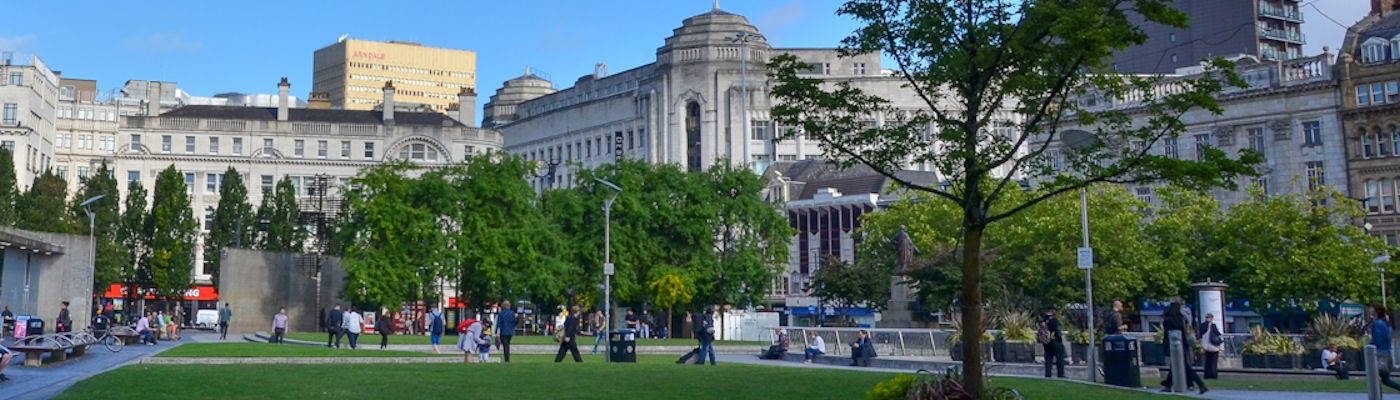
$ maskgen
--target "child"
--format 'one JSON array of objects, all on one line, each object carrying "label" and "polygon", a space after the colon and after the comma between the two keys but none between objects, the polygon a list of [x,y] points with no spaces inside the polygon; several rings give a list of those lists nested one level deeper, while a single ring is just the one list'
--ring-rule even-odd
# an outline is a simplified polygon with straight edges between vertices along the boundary
[{"label": "child", "polygon": [[483,328],[478,347],[478,361],[484,363],[489,362],[489,354],[492,343],[491,329],[492,325],[490,321],[482,321]]}]

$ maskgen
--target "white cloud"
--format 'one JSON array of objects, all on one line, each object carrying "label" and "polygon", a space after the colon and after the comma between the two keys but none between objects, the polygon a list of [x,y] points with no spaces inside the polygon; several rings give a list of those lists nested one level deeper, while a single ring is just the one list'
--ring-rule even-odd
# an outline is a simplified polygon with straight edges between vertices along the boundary
[{"label": "white cloud", "polygon": [[25,35],[7,36],[0,35],[0,51],[23,53],[28,53],[33,52],[37,43],[37,35],[33,34],[23,34]]},{"label": "white cloud", "polygon": [[188,39],[183,32],[160,32],[147,35],[131,36],[122,39],[120,43],[123,48],[151,53],[184,52],[195,52],[201,50],[203,46],[203,41],[196,39]]}]

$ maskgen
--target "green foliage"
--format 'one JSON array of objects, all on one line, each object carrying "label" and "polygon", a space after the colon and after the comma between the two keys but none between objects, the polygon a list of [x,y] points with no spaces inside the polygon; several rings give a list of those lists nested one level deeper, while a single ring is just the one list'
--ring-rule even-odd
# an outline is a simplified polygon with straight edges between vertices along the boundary
[{"label": "green foliage", "polygon": [[1031,313],[1022,311],[1007,311],[1002,313],[998,319],[1001,327],[1001,339],[1009,341],[1034,342],[1035,338],[1035,330],[1037,329],[1038,323],[1036,319]]},{"label": "green foliage", "polygon": [[352,182],[362,188],[348,194],[345,199],[350,212],[345,218],[340,233],[347,246],[342,264],[346,271],[345,294],[352,301],[380,305],[425,299],[434,280],[441,277],[446,240],[437,218],[444,210],[427,209],[424,203],[431,197],[424,187],[405,175],[416,167],[406,163],[380,165],[363,170]]},{"label": "green foliage", "polygon": [[94,293],[104,292],[111,284],[121,282],[121,270],[126,259],[124,246],[119,240],[121,215],[120,210],[121,200],[116,181],[105,160],[92,176],[88,178],[69,206],[70,217],[78,227],[75,233],[89,233],[89,218],[80,204],[88,199],[101,195],[105,197],[89,205],[88,209],[95,213],[95,222],[96,258],[94,273]]},{"label": "green foliage", "polygon": [[878,383],[866,396],[866,400],[905,400],[915,381],[915,375],[899,373],[892,379]]},{"label": "green foliage", "polygon": [[136,288],[147,286],[152,284],[149,266],[152,237],[146,226],[150,215],[147,207],[148,197],[147,192],[139,179],[128,182],[127,196],[124,200],[123,212],[118,227],[117,241],[126,250],[117,272],[118,282],[123,283],[134,293]]},{"label": "green foliage", "polygon": [[286,252],[302,252],[308,233],[303,225],[299,223],[300,219],[300,208],[296,200],[296,188],[292,183],[290,177],[285,177],[277,183],[272,194],[264,193],[262,202],[257,211],[256,218],[259,231],[258,246],[264,250]]},{"label": "green foliage", "polygon": [[841,318],[844,323],[846,309],[862,305],[878,310],[884,308],[890,297],[890,286],[893,269],[887,265],[875,266],[860,266],[848,264],[836,257],[826,255],[821,258],[821,265],[812,278],[815,287],[811,295],[820,299],[823,304],[831,304],[841,309]]},{"label": "green foliage", "polygon": [[251,239],[258,227],[255,221],[253,212],[247,196],[248,192],[242,180],[242,174],[231,166],[224,173],[219,188],[220,197],[212,218],[210,231],[206,239],[204,248],[205,272],[210,274],[213,282],[218,282],[223,258],[222,254],[223,248],[252,245]]},{"label": "green foliage", "polygon": [[0,226],[13,226],[18,220],[17,205],[21,195],[18,188],[17,175],[13,155],[8,148],[0,147]]},{"label": "green foliage", "polygon": [[146,231],[150,234],[150,258],[149,267],[151,280],[160,294],[170,299],[182,298],[185,290],[193,285],[190,272],[194,261],[194,244],[198,235],[199,223],[192,212],[191,203],[183,177],[173,164],[158,174],[153,195],[153,200]]},{"label": "green foliage", "polygon": [[[982,314],[983,318],[980,325],[981,330],[980,339],[983,342],[992,342],[996,337],[987,331],[997,324],[997,320],[989,314]],[[964,335],[964,320],[956,315],[951,318],[953,334],[949,337],[950,346],[961,343]]]},{"label": "green foliage", "polygon": [[[1077,344],[1089,344],[1089,331],[1072,327],[1064,333],[1065,336],[1070,343]],[[1102,331],[1099,337],[1102,337]]]},{"label": "green foliage", "polygon": [[1335,345],[1342,349],[1360,349],[1362,345],[1355,326],[1349,321],[1329,314],[1318,314],[1312,318],[1307,329],[1307,343],[1312,348],[1319,349],[1331,345]]},{"label": "green foliage", "polygon": [[33,231],[45,232],[68,233],[73,231],[73,221],[64,208],[67,191],[67,185],[65,181],[50,171],[47,171],[36,177],[29,189],[20,198],[17,204],[17,211],[22,210],[19,214],[16,227]]},{"label": "green foliage", "polygon": [[1304,350],[1303,346],[1295,342],[1292,338],[1264,330],[1261,326],[1255,326],[1250,328],[1251,340],[1244,345],[1243,354],[1270,355],[1284,355],[1303,354]]}]

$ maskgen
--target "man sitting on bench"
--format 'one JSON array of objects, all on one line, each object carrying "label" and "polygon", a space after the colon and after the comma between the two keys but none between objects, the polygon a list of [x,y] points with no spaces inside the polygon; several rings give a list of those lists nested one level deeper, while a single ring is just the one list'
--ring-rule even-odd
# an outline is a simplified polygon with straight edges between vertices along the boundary
[{"label": "man sitting on bench", "polygon": [[12,360],[14,353],[4,346],[0,346],[0,382],[4,382],[9,380],[3,373],[6,368]]},{"label": "man sitting on bench", "polygon": [[1344,380],[1349,378],[1347,364],[1342,358],[1342,353],[1339,352],[1336,345],[1328,345],[1322,350],[1321,355],[1322,361],[1325,368],[1336,372],[1337,379]]},{"label": "man sitting on bench", "polygon": [[155,341],[150,326],[150,312],[144,312],[141,318],[137,322],[135,329],[142,338],[142,343],[148,345],[154,345]]}]

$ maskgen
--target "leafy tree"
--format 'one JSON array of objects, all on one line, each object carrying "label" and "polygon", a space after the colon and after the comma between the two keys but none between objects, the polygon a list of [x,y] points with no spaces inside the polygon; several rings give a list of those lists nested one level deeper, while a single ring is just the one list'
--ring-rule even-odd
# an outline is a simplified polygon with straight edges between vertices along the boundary
[{"label": "leafy tree", "polygon": [[830,304],[839,308],[842,323],[847,322],[847,308],[865,305],[877,310],[882,309],[890,300],[890,287],[893,270],[889,268],[874,268],[849,264],[836,257],[826,255],[821,258],[821,265],[813,277],[814,288],[812,295],[820,299],[823,304]]},{"label": "leafy tree", "polygon": [[[345,295],[353,301],[371,304],[398,304],[406,301],[424,299],[431,293],[434,282],[441,277],[441,267],[446,260],[438,258],[445,242],[443,230],[438,224],[440,214],[422,206],[422,201],[430,197],[423,195],[421,184],[405,175],[416,169],[410,163],[380,165],[363,170],[352,182],[362,188],[348,194],[345,199],[349,212],[345,218],[339,235],[346,244],[343,265],[346,271]],[[441,185],[440,174],[426,174]]]},{"label": "leafy tree", "polygon": [[[655,277],[648,283],[648,287],[654,295],[652,303],[666,310],[666,316],[671,316],[675,306],[690,303],[696,291],[694,284],[686,275],[683,270],[676,268],[659,268],[651,270]],[[669,323],[665,326],[669,328]]]},{"label": "leafy tree", "polygon": [[134,296],[138,288],[154,284],[150,270],[150,252],[153,238],[147,228],[150,215],[147,207],[148,195],[140,180],[133,180],[128,183],[127,196],[124,200],[123,213],[119,222],[117,240],[125,251],[117,272],[118,282],[123,283],[128,289],[125,299],[127,304],[133,304]]},{"label": "leafy tree", "polygon": [[149,260],[151,279],[157,291],[167,299],[181,299],[186,289],[192,286],[191,273],[194,260],[194,246],[198,232],[199,226],[191,208],[191,202],[183,176],[172,164],[157,176],[151,209],[146,229],[150,234],[151,242]]},{"label": "leafy tree", "polygon": [[69,217],[69,213],[64,212],[67,186],[65,181],[50,171],[46,171],[41,175],[36,177],[33,184],[18,201],[17,210],[24,210],[19,213],[17,227],[33,231],[66,233],[72,231],[73,222]]},{"label": "leafy tree", "polygon": [[86,200],[100,195],[105,197],[89,205],[88,209],[95,213],[94,234],[97,248],[94,275],[94,293],[102,293],[112,284],[121,282],[120,272],[126,262],[125,249],[119,240],[121,215],[120,211],[121,201],[116,181],[110,169],[104,161],[91,177],[89,177],[72,201],[69,209],[71,218],[79,228],[76,233],[89,233],[89,219],[86,212],[80,204]]},{"label": "leafy tree", "polygon": [[257,228],[251,206],[247,197],[247,190],[238,171],[230,166],[224,173],[224,177],[219,187],[220,199],[212,217],[211,228],[204,245],[204,258],[206,265],[206,272],[210,274],[214,282],[218,282],[221,269],[222,253],[223,248],[239,246],[250,243],[253,233]]},{"label": "leafy tree", "polygon": [[19,200],[21,195],[18,189],[17,175],[15,169],[13,155],[8,148],[0,147],[0,226],[13,226],[18,220],[18,214],[15,208]]},{"label": "leafy tree", "polygon": [[300,210],[296,200],[296,190],[291,181],[290,177],[285,177],[275,185],[274,191],[269,197],[266,193],[256,215],[259,229],[259,247],[264,250],[288,252],[301,252],[308,233],[299,222]]},{"label": "leafy tree", "polygon": [[[1140,15],[1146,22],[1184,28],[1187,17],[1165,0],[1093,0],[1069,2],[1048,0],[850,0],[837,11],[865,24],[842,42],[846,53],[882,52],[897,65],[897,74],[928,108],[908,114],[885,99],[844,82],[831,83],[798,75],[807,65],[792,55],[776,56],[769,64],[776,104],[771,114],[783,124],[801,127],[774,139],[785,140],[800,134],[819,143],[828,156],[844,165],[865,164],[903,186],[957,205],[962,236],[953,246],[962,256],[960,307],[964,326],[982,325],[983,235],[988,226],[1056,196],[1099,182],[1141,182],[1162,180],[1191,187],[1233,186],[1233,177],[1251,173],[1259,155],[1247,152],[1237,160],[1208,147],[1200,163],[1155,155],[1148,152],[1159,140],[1178,137],[1184,128],[1178,117],[1192,108],[1220,112],[1212,96],[1228,84],[1243,85],[1223,61],[1214,61],[1199,78],[1173,78],[1171,90],[1154,90],[1163,78],[1117,74],[1108,63],[1113,51],[1144,42],[1148,37],[1129,14]],[[1063,153],[1074,176],[1055,170],[1050,149],[1062,141],[1056,126],[1071,118],[1099,139],[1098,144]],[[948,187],[918,185],[894,174],[909,162],[923,162],[937,167],[950,181]],[[1079,106],[1078,97],[1086,95],[1135,100],[1144,106],[1134,110],[1091,111]],[[965,387],[973,394],[982,393],[981,350],[974,346],[966,350],[963,366]],[[1046,178],[1034,196],[1008,201],[1008,193],[1020,190],[1015,177],[1023,174]],[[963,340],[969,344],[979,340],[977,330],[966,330]],[[865,124],[876,115],[887,116],[883,125]]]}]

